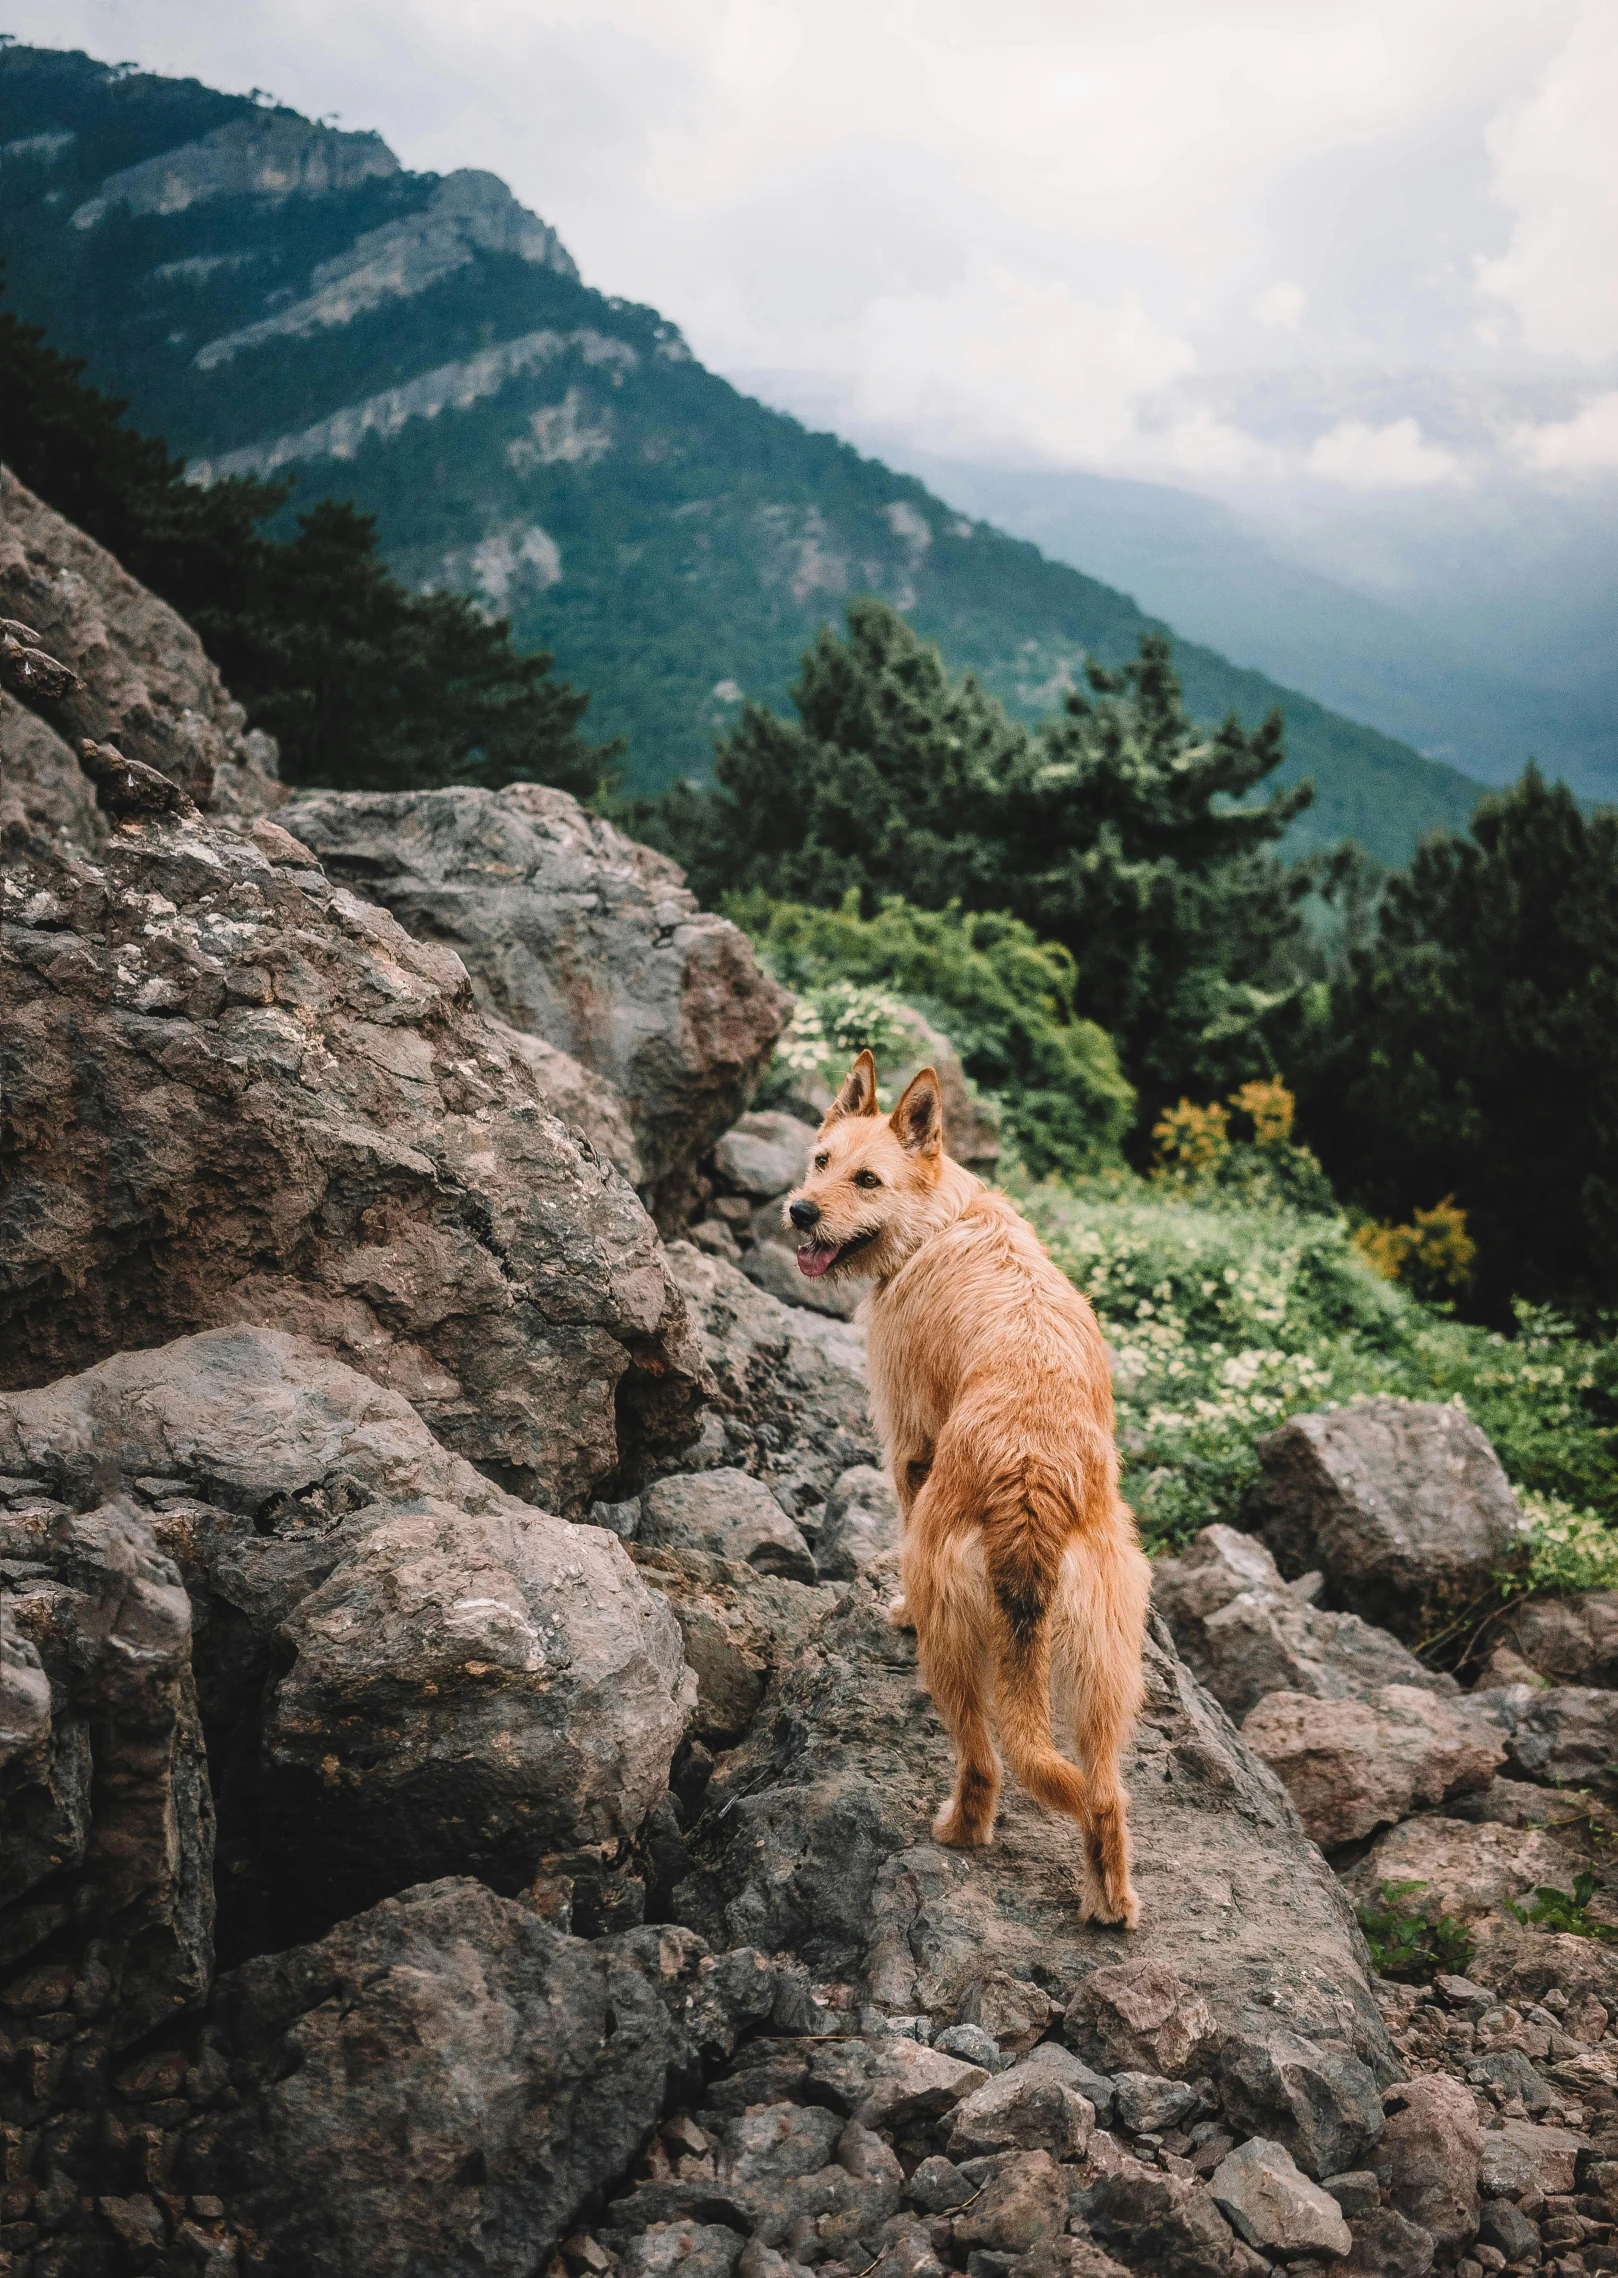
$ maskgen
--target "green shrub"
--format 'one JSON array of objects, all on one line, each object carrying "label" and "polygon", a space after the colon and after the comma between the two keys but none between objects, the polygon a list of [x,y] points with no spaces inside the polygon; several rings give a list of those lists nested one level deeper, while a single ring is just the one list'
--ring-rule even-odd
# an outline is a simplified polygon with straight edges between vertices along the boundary
[{"label": "green shrub", "polygon": [[1553,1886],[1540,1886],[1536,1889],[1534,1906],[1524,1909],[1509,1899],[1505,1901],[1506,1909],[1520,1925],[1540,1927],[1550,1932],[1584,1937],[1603,1942],[1618,1940],[1618,1927],[1593,1917],[1586,1911],[1596,1888],[1596,1875],[1589,1870],[1576,1876],[1572,1894]]},{"label": "green shrub", "polygon": [[[1075,967],[1069,954],[1003,913],[965,912],[957,905],[929,912],[891,896],[870,919],[860,917],[853,894],[834,910],[775,900],[759,891],[727,898],[724,911],[751,934],[767,967],[784,983],[808,996],[811,1016],[834,1056],[868,1043],[882,1061],[875,1023],[893,1024],[907,1004],[949,1036],[973,1082],[999,1099],[1006,1128],[1022,1161],[1035,1176],[1078,1173],[1117,1163],[1135,1102],[1106,1033],[1074,1015]],[[816,1029],[796,1023],[785,1050],[811,1053]]]},{"label": "green shrub", "polygon": [[1446,1913],[1433,1923],[1405,1902],[1428,1887],[1422,1880],[1382,1881],[1376,1905],[1359,1909],[1359,1919],[1376,1973],[1387,1979],[1424,1981],[1441,1971],[1462,1976],[1471,1960],[1475,1945],[1462,1924]]},{"label": "green shrub", "polygon": [[[1240,1526],[1260,1472],[1255,1442],[1293,1413],[1381,1394],[1462,1406],[1492,1438],[1508,1476],[1541,1514],[1515,1587],[1588,1587],[1555,1576],[1600,1574],[1618,1519],[1618,1428],[1609,1393],[1608,1348],[1583,1343],[1559,1317],[1523,1307],[1513,1339],[1440,1316],[1373,1271],[1342,1219],[1238,1200],[1215,1189],[1184,1196],[1159,1182],[1116,1175],[1071,1184],[1012,1182],[1016,1198],[1062,1268],[1093,1301],[1116,1357],[1118,1423],[1125,1487],[1149,1550],[1173,1551],[1214,1520]],[[1569,1509],[1579,1523],[1568,1543],[1554,1539]]]}]

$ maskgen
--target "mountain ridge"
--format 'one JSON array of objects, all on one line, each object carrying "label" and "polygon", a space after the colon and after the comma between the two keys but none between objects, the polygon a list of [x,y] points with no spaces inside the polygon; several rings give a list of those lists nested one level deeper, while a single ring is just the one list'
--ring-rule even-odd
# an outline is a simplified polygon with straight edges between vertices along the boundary
[{"label": "mountain ridge", "polygon": [[[632,789],[706,771],[711,740],[736,718],[744,696],[781,706],[802,647],[858,591],[876,591],[1026,718],[1049,710],[1081,676],[1086,654],[1118,664],[1159,621],[1093,578],[945,505],[926,485],[752,400],[700,365],[668,319],[585,286],[556,234],[491,174],[416,175],[401,167],[379,136],[343,133],[243,97],[100,65],[86,55],[13,46],[0,54],[0,196],[12,308],[38,322],[203,475],[243,468],[297,472],[293,511],[336,494],[375,514],[389,563],[413,585],[454,584],[511,617],[520,643],[554,650],[567,677],[594,690],[593,731],[628,738]],[[1250,723],[1279,701],[1288,715],[1288,777],[1312,774],[1318,796],[1294,843],[1321,844],[1352,834],[1385,859],[1402,859],[1420,828],[1465,825],[1480,784],[1195,642],[1176,641],[1192,711],[1211,722],[1235,707]]]}]

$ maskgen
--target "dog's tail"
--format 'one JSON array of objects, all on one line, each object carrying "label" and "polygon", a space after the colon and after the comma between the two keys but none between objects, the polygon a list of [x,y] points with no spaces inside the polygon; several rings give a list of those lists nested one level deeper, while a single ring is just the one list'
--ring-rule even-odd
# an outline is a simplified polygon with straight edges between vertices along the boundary
[{"label": "dog's tail", "polygon": [[1086,1777],[1055,1748],[1050,1717],[1051,1621],[1065,1547],[1073,1529],[1072,1502],[1064,1485],[1030,1468],[983,1515],[984,1562],[991,1600],[997,1683],[997,1723],[1006,1760],[1026,1791],[1048,1807],[1083,1818],[1088,1796]]}]

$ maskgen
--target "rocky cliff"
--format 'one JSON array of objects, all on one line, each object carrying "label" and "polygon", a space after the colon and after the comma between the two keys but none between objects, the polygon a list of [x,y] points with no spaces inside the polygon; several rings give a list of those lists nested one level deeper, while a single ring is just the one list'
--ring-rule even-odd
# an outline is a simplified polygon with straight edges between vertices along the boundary
[{"label": "rocky cliff", "polygon": [[[1146,1705],[1130,1758],[1144,1923],[1133,1936],[1080,1924],[1073,1834],[1013,1793],[993,1850],[945,1852],[927,1832],[950,1753],[906,1638],[885,1622],[898,1522],[867,1414],[860,1326],[783,1300],[767,1222],[811,1135],[791,1114],[742,1112],[788,1008],[739,933],[695,909],[676,872],[552,791],[304,798],[269,815],[275,781],[186,632],[14,486],[0,488],[0,559],[21,562],[0,640],[7,788],[0,940],[0,2249],[18,2278],[130,2272],[497,2278],[1116,2278],[1121,2269],[1186,2278],[1610,2268],[1618,2187],[1618,1971],[1602,1938],[1524,1925],[1507,1903],[1602,1872],[1618,1715],[1604,1602],[1523,1613],[1471,1695],[1375,1623],[1485,1572],[1517,1522],[1487,1442],[1453,1413],[1381,1403],[1292,1424],[1264,1448],[1263,1540],[1217,1527],[1159,1572]],[[1475,1940],[1474,1975],[1399,1986],[1375,1977],[1354,1906],[1401,1877]]]}]

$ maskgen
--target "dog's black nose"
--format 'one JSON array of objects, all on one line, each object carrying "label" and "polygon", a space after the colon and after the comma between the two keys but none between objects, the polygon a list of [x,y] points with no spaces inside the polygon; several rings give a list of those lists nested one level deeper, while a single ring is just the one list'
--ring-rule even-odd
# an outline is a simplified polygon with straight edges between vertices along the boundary
[{"label": "dog's black nose", "polygon": [[806,1232],[813,1228],[821,1216],[820,1207],[812,1201],[801,1200],[791,1204],[789,1211],[790,1218],[794,1226]]}]

